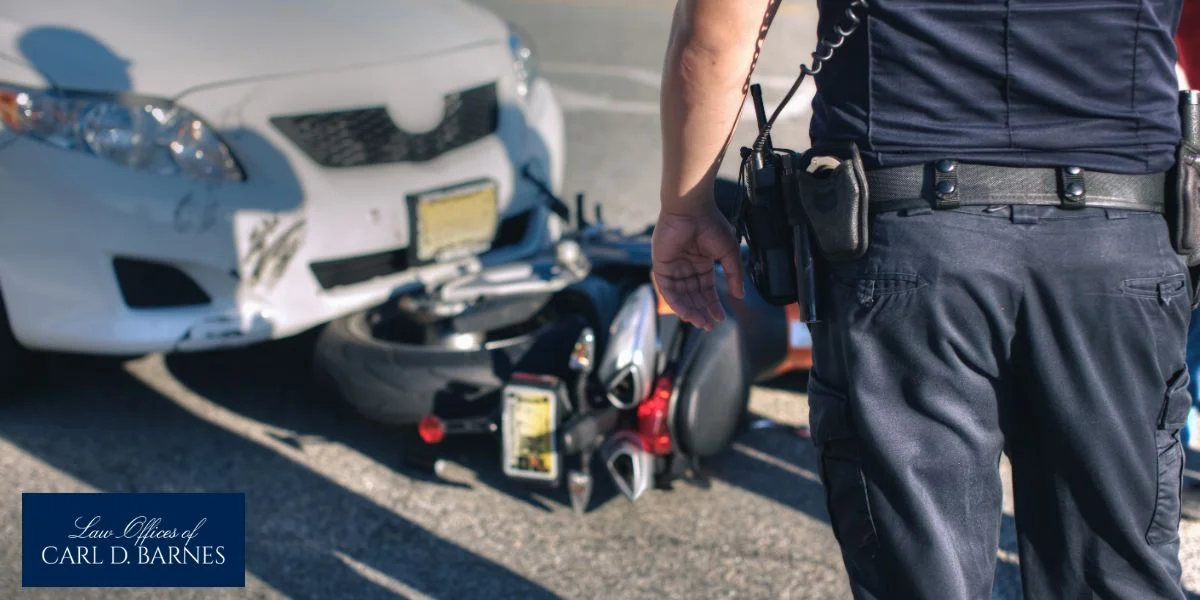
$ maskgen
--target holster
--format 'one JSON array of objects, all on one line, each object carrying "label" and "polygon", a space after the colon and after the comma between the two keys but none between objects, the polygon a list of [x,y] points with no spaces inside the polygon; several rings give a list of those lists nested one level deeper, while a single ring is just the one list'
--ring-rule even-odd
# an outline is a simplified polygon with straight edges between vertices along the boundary
[{"label": "holster", "polygon": [[1168,179],[1165,213],[1174,250],[1183,257],[1188,268],[1190,278],[1192,307],[1200,307],[1200,91],[1188,90],[1180,93],[1180,113],[1182,134],[1174,165]]},{"label": "holster", "polygon": [[800,211],[799,218],[807,222],[823,259],[832,262],[844,262],[862,257],[868,249],[869,231],[868,190],[866,174],[857,146],[851,142],[820,143],[801,154],[794,155],[795,195]]}]

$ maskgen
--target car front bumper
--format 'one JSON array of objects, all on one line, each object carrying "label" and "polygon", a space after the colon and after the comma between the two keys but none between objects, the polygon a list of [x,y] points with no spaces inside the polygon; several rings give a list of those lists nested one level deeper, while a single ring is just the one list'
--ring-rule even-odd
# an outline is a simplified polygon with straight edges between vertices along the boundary
[{"label": "car front bumper", "polygon": [[[506,109],[498,133],[421,165],[382,165],[359,169],[325,169],[315,165],[247,105],[217,125],[249,175],[240,184],[204,184],[144,173],[19,137],[0,148],[0,177],[6,184],[0,208],[0,285],[15,338],[29,349],[120,355],[214,349],[288,337],[341,316],[379,304],[398,292],[457,274],[475,259],[405,268],[403,258],[410,243],[406,195],[483,177],[498,183],[501,231],[492,251],[481,256],[485,264],[531,254],[558,237],[562,223],[549,211],[538,186],[522,177],[521,170],[528,165],[561,195],[565,154],[562,112],[548,84],[539,80],[520,110]],[[227,88],[183,100],[190,109],[229,100]],[[501,103],[511,101],[503,81]]]}]

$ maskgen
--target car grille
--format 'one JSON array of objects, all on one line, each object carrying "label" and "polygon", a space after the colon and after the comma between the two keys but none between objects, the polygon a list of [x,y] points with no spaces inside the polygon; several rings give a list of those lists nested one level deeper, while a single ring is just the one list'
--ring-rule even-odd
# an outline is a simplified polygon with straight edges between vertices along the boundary
[{"label": "car grille", "polygon": [[384,106],[335,112],[275,117],[271,122],[315,162],[326,167],[351,167],[406,162],[425,162],[495,133],[498,125],[498,105],[496,85],[493,83],[449,95],[444,98],[443,120],[431,131],[417,134],[402,131],[393,121]]}]

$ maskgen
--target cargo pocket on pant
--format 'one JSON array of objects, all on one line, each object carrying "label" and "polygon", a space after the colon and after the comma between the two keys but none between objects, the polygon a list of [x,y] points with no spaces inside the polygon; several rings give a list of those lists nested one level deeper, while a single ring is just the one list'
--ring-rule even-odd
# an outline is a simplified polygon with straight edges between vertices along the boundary
[{"label": "cargo pocket on pant", "polygon": [[1190,377],[1186,368],[1174,374],[1168,386],[1156,426],[1155,435],[1157,455],[1157,489],[1155,509],[1146,537],[1147,542],[1153,545],[1167,544],[1177,540],[1181,511],[1181,496],[1185,453],[1179,434],[1185,423],[1190,410],[1191,400],[1189,389]]},{"label": "cargo pocket on pant", "polygon": [[808,389],[810,409],[810,433],[819,453],[820,476],[826,492],[826,505],[834,535],[848,560],[873,557],[878,549],[878,538],[867,493],[866,480],[861,461],[861,444],[852,427],[846,398],[810,375]]}]

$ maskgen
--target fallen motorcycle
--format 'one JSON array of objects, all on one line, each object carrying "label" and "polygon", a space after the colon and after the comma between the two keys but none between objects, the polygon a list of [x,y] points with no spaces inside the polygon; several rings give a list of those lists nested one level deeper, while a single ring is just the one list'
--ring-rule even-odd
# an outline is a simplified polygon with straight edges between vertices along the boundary
[{"label": "fallen motorcycle", "polygon": [[726,450],[745,421],[751,386],[756,382],[809,365],[807,332],[793,307],[769,306],[748,283],[744,300],[729,294],[718,266],[718,292],[729,317],[708,333],[680,321],[660,298],[650,280],[650,231],[629,235],[605,225],[599,208],[592,223],[582,219],[582,197],[577,199],[575,227],[544,253],[523,261],[480,266],[451,280],[400,296],[380,307],[335,321],[324,329],[316,345],[316,367],[342,398],[371,419],[415,427],[427,450],[410,457],[415,465],[435,466],[437,444],[450,435],[491,435],[499,438],[501,470],[509,479],[559,488],[565,480],[574,510],[584,513],[591,497],[593,457],[598,457],[622,494],[634,501],[648,490],[696,471],[699,461]]}]

